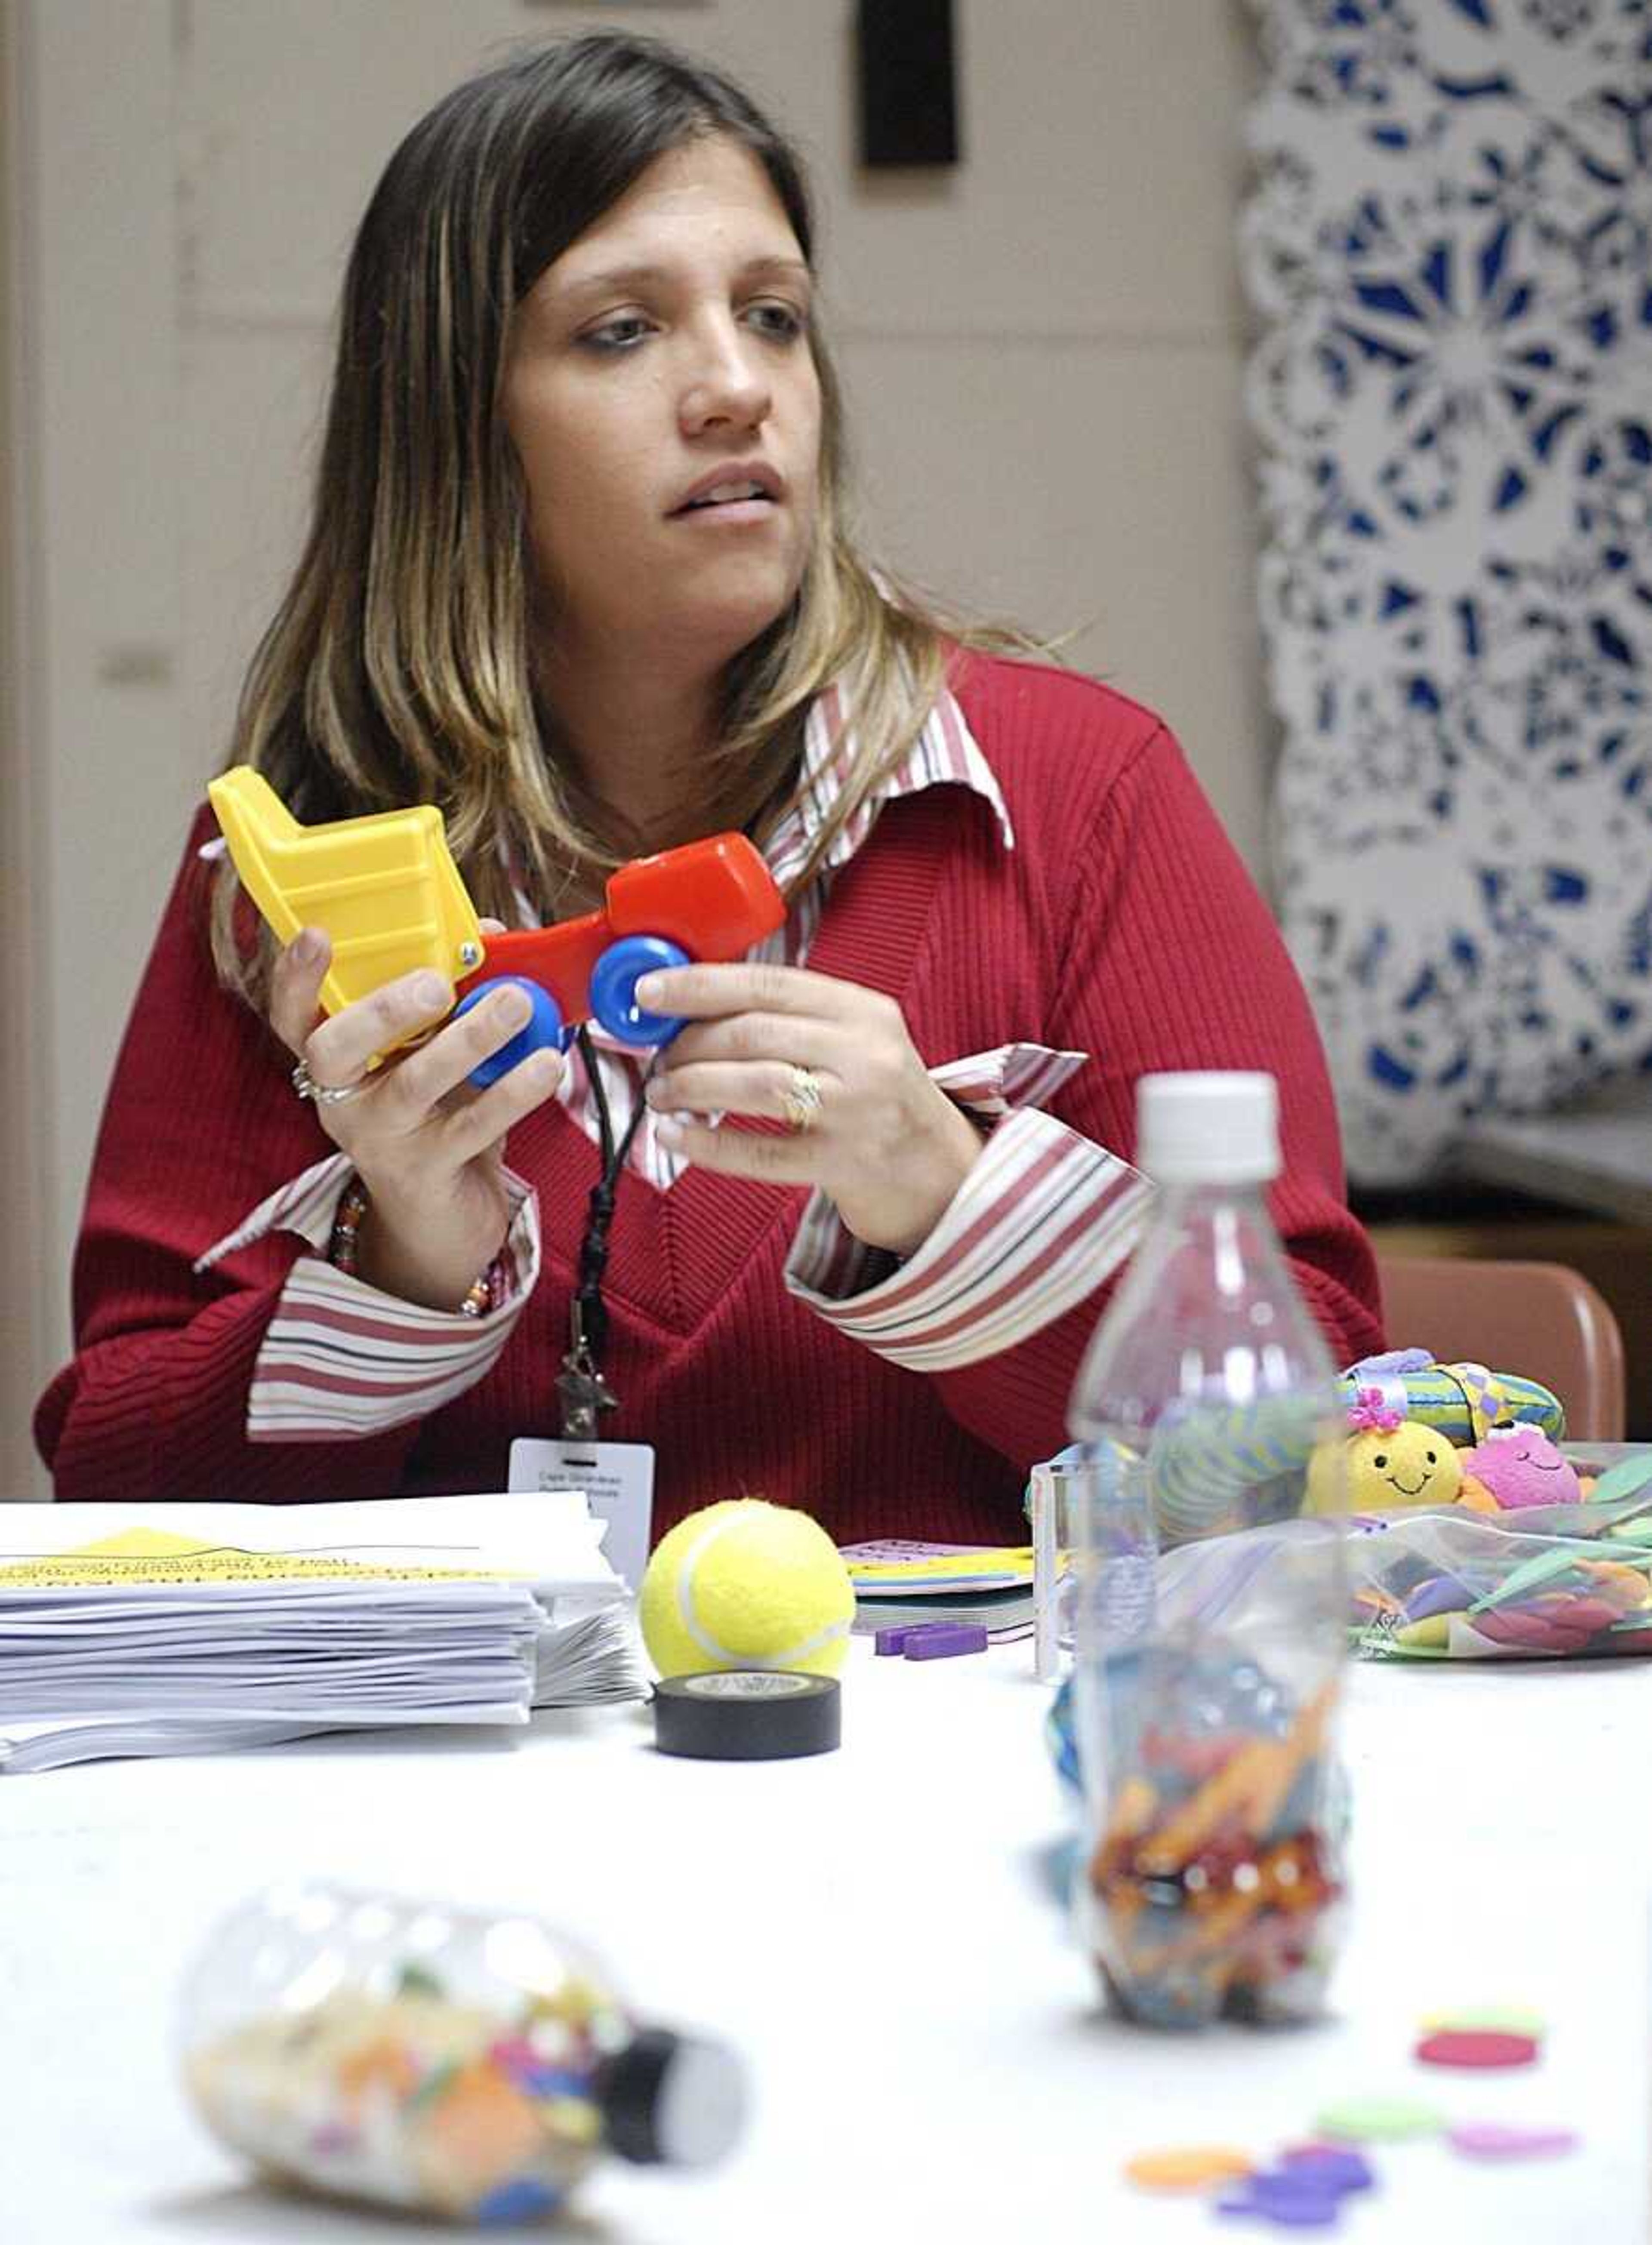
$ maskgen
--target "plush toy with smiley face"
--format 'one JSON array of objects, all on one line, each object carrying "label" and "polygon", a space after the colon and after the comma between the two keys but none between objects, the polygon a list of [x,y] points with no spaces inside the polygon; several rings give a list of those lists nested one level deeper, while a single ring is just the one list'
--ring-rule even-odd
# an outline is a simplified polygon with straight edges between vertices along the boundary
[{"label": "plush toy with smiley face", "polygon": [[1524,1425],[1492,1428],[1476,1447],[1462,1455],[1462,1468],[1492,1498],[1499,1511],[1581,1502],[1583,1495],[1575,1469],[1547,1435],[1533,1426]]},{"label": "plush toy with smiley face", "polygon": [[1378,1390],[1363,1387],[1347,1414],[1352,1431],[1347,1438],[1320,1445],[1310,1460],[1304,1511],[1309,1515],[1375,1514],[1410,1508],[1438,1507],[1455,1502],[1460,1493],[1463,1472],[1458,1453],[1444,1435],[1384,1405]]}]

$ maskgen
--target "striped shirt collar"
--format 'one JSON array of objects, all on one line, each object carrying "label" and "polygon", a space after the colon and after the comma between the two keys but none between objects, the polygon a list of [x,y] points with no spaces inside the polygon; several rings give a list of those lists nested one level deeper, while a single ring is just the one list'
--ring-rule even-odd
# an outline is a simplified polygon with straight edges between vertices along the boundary
[{"label": "striped shirt collar", "polygon": [[[860,805],[834,839],[822,864],[825,873],[838,871],[857,854],[885,804],[938,784],[962,784],[984,799],[992,810],[1005,849],[1016,847],[1013,826],[998,783],[952,692],[943,687],[904,761]],[[794,805],[770,838],[765,852],[772,872],[783,889],[805,861],[833,811],[857,749],[852,710],[844,686],[834,682],[816,697],[806,721],[801,773]]]},{"label": "striped shirt collar", "polygon": [[[834,839],[821,865],[827,875],[848,863],[860,849],[884,804],[939,784],[964,784],[991,807],[1005,849],[1016,848],[1013,824],[998,784],[951,690],[942,688],[904,761],[864,799]],[[783,889],[805,862],[830,814],[854,757],[856,744],[844,688],[834,682],[816,697],[806,717],[802,763],[797,799],[766,844],[766,863]],[[220,834],[199,845],[196,856],[214,862],[227,855],[228,844]],[[538,925],[519,886],[515,892],[523,926]]]}]

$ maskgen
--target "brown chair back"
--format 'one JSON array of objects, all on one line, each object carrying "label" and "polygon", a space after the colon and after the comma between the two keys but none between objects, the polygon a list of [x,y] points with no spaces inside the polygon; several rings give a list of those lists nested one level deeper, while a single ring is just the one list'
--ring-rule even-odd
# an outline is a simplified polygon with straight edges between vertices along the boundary
[{"label": "brown chair back", "polygon": [[1626,1417],[1624,1354],[1620,1329],[1611,1306],[1585,1277],[1564,1265],[1542,1262],[1394,1257],[1378,1259],[1390,1346],[1425,1347],[1440,1361],[1472,1361],[1539,1381],[1557,1394],[1565,1409],[1568,1441],[1621,1442]]}]

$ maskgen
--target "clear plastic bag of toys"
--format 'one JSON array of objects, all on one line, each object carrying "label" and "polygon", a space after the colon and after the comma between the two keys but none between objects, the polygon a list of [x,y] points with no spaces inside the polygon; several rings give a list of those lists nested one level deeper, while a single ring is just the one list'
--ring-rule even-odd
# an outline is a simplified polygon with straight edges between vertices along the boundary
[{"label": "clear plastic bag of toys", "polygon": [[[1436,1659],[1632,1656],[1652,1653],[1652,1489],[1628,1498],[1524,1509],[1491,1516],[1453,1506],[1360,1520],[1345,1528],[1349,1631],[1354,1649],[1365,1658]],[[1319,1524],[1305,1521],[1275,1524],[1168,1554],[1160,1561],[1157,1587],[1160,1610],[1192,1632],[1248,1631],[1278,1606],[1302,1543]]]}]

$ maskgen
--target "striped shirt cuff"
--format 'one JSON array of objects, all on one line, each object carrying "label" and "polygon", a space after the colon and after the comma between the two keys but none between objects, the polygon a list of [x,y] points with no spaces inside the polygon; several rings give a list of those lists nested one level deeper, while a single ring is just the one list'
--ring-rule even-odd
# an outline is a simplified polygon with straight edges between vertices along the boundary
[{"label": "striped shirt cuff", "polygon": [[349,1159],[339,1154],[315,1165],[270,1197],[199,1260],[196,1270],[209,1268],[228,1252],[277,1229],[297,1232],[316,1251],[294,1262],[253,1367],[246,1431],[249,1442],[361,1440],[417,1421],[469,1389],[490,1369],[507,1342],[539,1273],[540,1246],[537,1199],[521,1178],[505,1173],[513,1213],[495,1272],[500,1299],[481,1317],[429,1309],[381,1292],[323,1258],[339,1198],[353,1173]]},{"label": "striped shirt cuff", "polygon": [[1016,1042],[936,1066],[928,1071],[932,1080],[955,1102],[983,1117],[999,1117],[1023,1108],[1043,1108],[1057,1089],[1089,1060],[1087,1052]]},{"label": "striped shirt cuff", "polygon": [[1023,1109],[999,1125],[935,1230],[914,1254],[891,1273],[888,1256],[851,1238],[824,1194],[812,1196],[785,1266],[787,1287],[831,1324],[904,1368],[929,1373],[947,1372],[1000,1354],[1029,1338],[1090,1295],[1130,1252],[1139,1235],[1152,1189],[1141,1173],[1050,1116]]}]

